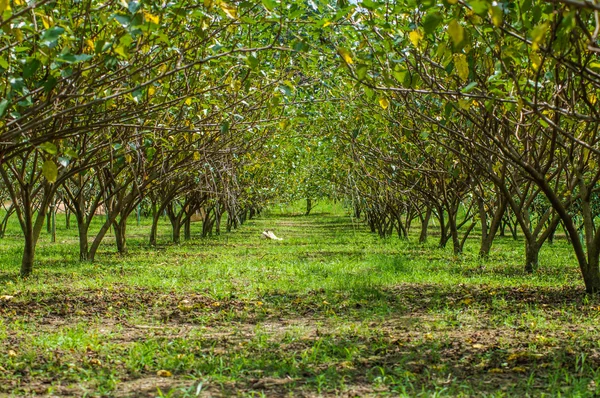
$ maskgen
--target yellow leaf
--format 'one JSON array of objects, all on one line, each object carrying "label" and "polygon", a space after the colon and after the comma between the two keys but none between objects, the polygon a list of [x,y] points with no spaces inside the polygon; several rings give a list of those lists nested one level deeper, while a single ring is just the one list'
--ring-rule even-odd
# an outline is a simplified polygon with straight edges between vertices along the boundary
[{"label": "yellow leaf", "polygon": [[147,22],[153,23],[155,24],[159,24],[159,17],[152,14],[148,12],[144,12],[144,16]]},{"label": "yellow leaf", "polygon": [[151,96],[155,94],[156,90],[153,86],[150,86],[148,89],[148,95]]},{"label": "yellow leaf", "polygon": [[14,4],[18,6],[24,5],[26,3],[22,0],[14,0]]},{"label": "yellow leaf", "polygon": [[189,106],[190,104],[191,106],[192,100],[191,98],[187,98],[185,101],[185,104]]},{"label": "yellow leaf", "polygon": [[387,109],[388,108],[390,103],[389,103],[388,99],[383,97],[379,99],[379,103],[380,105],[383,109]]},{"label": "yellow leaf", "polygon": [[350,51],[344,48],[338,48],[338,52],[339,54],[345,62],[347,64],[353,64],[353,59],[352,59]]},{"label": "yellow leaf", "polygon": [[[497,5],[492,5],[489,11],[492,22],[494,26],[499,27],[502,25],[503,19],[503,11],[501,7]],[[496,2],[492,3],[495,4]]]},{"label": "yellow leaf", "polygon": [[123,46],[119,46],[114,49],[115,53],[116,53],[126,58],[127,56],[127,54],[125,48]]},{"label": "yellow leaf", "polygon": [[460,25],[456,19],[453,19],[448,25],[448,26],[447,30],[450,37],[455,46],[458,46],[464,39],[464,30],[462,26]]},{"label": "yellow leaf", "polygon": [[51,183],[53,183],[57,180],[58,174],[58,169],[55,163],[51,160],[47,160],[43,163],[42,168],[42,173],[47,180]]},{"label": "yellow leaf", "polygon": [[333,23],[330,21],[328,21],[323,24],[323,28],[324,28],[331,25]]},{"label": "yellow leaf", "polygon": [[547,22],[540,24],[533,28],[531,35],[532,48],[535,52],[539,49],[540,45],[543,41],[545,39],[546,33],[548,30],[549,26]]},{"label": "yellow leaf", "polygon": [[9,0],[0,0],[0,13],[2,13],[5,11],[10,10],[10,7]]},{"label": "yellow leaf", "polygon": [[237,8],[225,2],[221,2],[220,5],[221,8],[229,18],[233,19],[237,19]]},{"label": "yellow leaf", "polygon": [[462,54],[455,54],[453,55],[454,59],[455,68],[459,77],[464,81],[468,80],[469,74],[469,69],[467,59],[465,55],[465,54],[460,53]]},{"label": "yellow leaf", "polygon": [[201,157],[199,153],[198,152],[194,152],[193,157],[194,161],[199,161]]},{"label": "yellow leaf", "polygon": [[[18,42],[22,42],[24,37],[23,38],[23,34],[21,30],[17,28],[13,29],[12,28],[12,33],[13,33]],[[0,0],[1,1],[3,0]]]},{"label": "yellow leaf", "polygon": [[597,96],[595,94],[591,93],[592,94],[589,94],[588,98],[589,102],[593,105],[597,102]]},{"label": "yellow leaf", "polygon": [[533,70],[537,72],[540,68],[542,61],[541,57],[540,56],[537,52],[532,52],[530,58]]},{"label": "yellow leaf", "polygon": [[54,25],[54,21],[53,21],[52,17],[42,14],[38,13],[37,14],[40,18],[42,22],[44,29],[48,29]]},{"label": "yellow leaf", "polygon": [[172,373],[170,371],[166,370],[160,370],[155,374],[160,377],[171,377],[172,375]]},{"label": "yellow leaf", "polygon": [[88,50],[92,50],[93,52],[94,48],[94,44],[90,39],[86,39],[85,41],[86,47]]},{"label": "yellow leaf", "polygon": [[416,30],[409,32],[409,38],[412,44],[416,47],[418,46],[420,41],[423,39],[423,34],[417,30]]},{"label": "yellow leaf", "polygon": [[448,4],[455,5],[453,4],[457,4],[458,0],[447,0]]},{"label": "yellow leaf", "polygon": [[460,109],[467,110],[469,110],[471,105],[471,104],[470,100],[466,99],[459,99],[458,101],[458,105]]}]

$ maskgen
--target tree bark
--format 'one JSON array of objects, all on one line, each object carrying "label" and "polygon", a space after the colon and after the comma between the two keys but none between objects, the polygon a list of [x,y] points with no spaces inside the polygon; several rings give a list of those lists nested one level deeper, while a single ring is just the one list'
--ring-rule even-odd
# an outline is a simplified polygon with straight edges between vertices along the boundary
[{"label": "tree bark", "polygon": [[308,216],[310,213],[313,207],[312,203],[312,199],[308,198],[306,200],[306,209],[305,216]]},{"label": "tree bark", "polygon": [[79,252],[81,261],[88,261],[88,252],[89,248],[88,239],[88,231],[89,225],[82,219],[80,220],[77,216],[78,231],[79,241]]},{"label": "tree bark", "polygon": [[191,239],[191,215],[187,216],[184,223],[184,240],[188,241],[189,240]]},{"label": "tree bark", "polygon": [[152,210],[152,221],[150,233],[149,238],[149,245],[152,246],[156,246],[157,240],[157,235],[158,223],[160,219],[160,212],[157,208],[156,204],[152,202],[151,206]]},{"label": "tree bark", "polygon": [[525,261],[525,272],[531,273],[538,269],[539,265],[539,253],[541,245],[535,242],[535,238],[533,241],[526,241],[525,250],[526,250]]},{"label": "tree bark", "polygon": [[427,207],[427,209],[424,217],[421,218],[421,230],[419,238],[419,243],[424,243],[427,241],[428,233],[428,228],[432,212],[431,207]]},{"label": "tree bark", "polygon": [[118,222],[113,223],[114,230],[117,249],[119,254],[123,255],[127,253],[126,236],[127,216],[123,216]]}]

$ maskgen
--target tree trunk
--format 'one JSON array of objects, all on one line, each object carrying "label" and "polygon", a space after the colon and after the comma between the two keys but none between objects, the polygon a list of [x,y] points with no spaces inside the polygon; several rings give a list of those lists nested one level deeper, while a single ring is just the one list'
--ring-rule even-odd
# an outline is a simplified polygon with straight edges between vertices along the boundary
[{"label": "tree trunk", "polygon": [[428,228],[432,212],[431,207],[427,207],[427,209],[424,217],[421,218],[421,230],[419,238],[419,243],[424,243],[427,241],[428,233]]},{"label": "tree trunk", "polygon": [[151,205],[152,211],[152,222],[150,234],[149,239],[149,244],[152,246],[156,246],[157,240],[157,235],[158,223],[160,219],[160,212],[156,205],[154,203]]},{"label": "tree trunk", "polygon": [[356,205],[354,207],[354,216],[356,219],[360,219],[361,217],[361,210],[360,206]]},{"label": "tree trunk", "polygon": [[119,254],[123,255],[127,253],[126,239],[126,235],[127,217],[123,216],[118,222],[113,223],[114,230],[117,249]]},{"label": "tree trunk", "polygon": [[89,248],[88,239],[88,231],[89,225],[85,221],[82,215],[76,215],[77,222],[78,226],[79,244],[79,252],[81,261],[88,261],[88,252]]},{"label": "tree trunk", "polygon": [[44,197],[34,222],[33,217],[33,211],[30,194],[30,189],[24,188],[23,207],[23,223],[22,223],[25,240],[20,276],[24,278],[32,274],[36,247],[47,213],[49,198],[53,195],[54,191],[48,183],[44,188]]},{"label": "tree trunk", "polygon": [[456,256],[462,252],[461,244],[459,239],[457,226],[456,221],[456,213],[454,214],[449,214],[449,218],[448,222],[450,230],[450,234],[452,239],[453,245],[453,252]]},{"label": "tree trunk", "polygon": [[101,242],[108,231],[114,219],[108,217],[105,222],[96,236],[90,247],[88,255],[88,261],[94,261],[97,251]]},{"label": "tree trunk", "polygon": [[70,228],[70,222],[71,212],[65,205],[65,227],[68,231]]},{"label": "tree trunk", "polygon": [[600,275],[599,256],[600,252],[597,247],[593,247],[588,249],[588,263],[586,268],[582,268],[582,274],[586,288],[586,292],[590,294],[600,293]]},{"label": "tree trunk", "polygon": [[50,234],[52,232],[51,229],[51,212],[48,212],[46,216],[46,232]]},{"label": "tree trunk", "polygon": [[526,241],[526,253],[525,272],[531,273],[539,267],[539,256],[540,246],[533,238],[533,241]]},{"label": "tree trunk", "polygon": [[558,223],[555,225],[550,227],[551,229],[548,235],[548,242],[551,246],[554,242],[554,238],[559,225]]},{"label": "tree trunk", "polygon": [[310,213],[313,207],[312,203],[312,199],[308,198],[306,200],[306,209],[305,216],[308,216]]},{"label": "tree trunk", "polygon": [[215,211],[215,235],[220,235],[220,230],[221,224],[222,214],[219,208],[217,206],[217,209]]},{"label": "tree trunk", "polygon": [[175,218],[171,220],[172,228],[172,239],[173,243],[178,244],[180,243],[180,237],[181,225],[179,217],[175,217]]},{"label": "tree trunk", "polygon": [[186,217],[184,224],[184,241],[185,239],[187,241],[191,239],[191,215],[188,215],[188,217]]},{"label": "tree trunk", "polygon": [[484,237],[483,230],[484,226],[483,225],[485,219],[481,218],[482,222],[482,237],[479,255],[482,258],[488,258],[495,237],[502,223],[502,219],[506,210],[507,204],[505,200],[502,200],[499,205],[495,212],[488,230],[486,220],[486,232]]},{"label": "tree trunk", "polygon": [[440,225],[440,240],[438,246],[440,248],[445,248],[447,242],[449,238],[447,235],[448,229],[448,228],[445,221],[444,215],[444,211],[442,210],[438,212],[438,218]]},{"label": "tree trunk", "polygon": [[10,217],[15,211],[14,205],[11,204],[11,205],[8,209],[3,219],[0,223],[0,238],[4,238],[6,230],[8,223],[8,221]]},{"label": "tree trunk", "polygon": [[33,269],[33,265],[35,254],[35,243],[33,226],[32,219],[31,209],[28,202],[23,210],[24,218],[24,248],[20,273],[21,278],[25,278],[32,274]]}]

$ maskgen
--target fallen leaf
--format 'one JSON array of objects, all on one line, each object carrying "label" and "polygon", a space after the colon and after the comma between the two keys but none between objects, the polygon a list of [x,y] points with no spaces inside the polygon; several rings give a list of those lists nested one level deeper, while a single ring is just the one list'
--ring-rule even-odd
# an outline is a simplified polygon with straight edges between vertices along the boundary
[{"label": "fallen leaf", "polygon": [[160,377],[171,377],[172,375],[172,373],[170,371],[166,370],[160,370],[155,374]]}]

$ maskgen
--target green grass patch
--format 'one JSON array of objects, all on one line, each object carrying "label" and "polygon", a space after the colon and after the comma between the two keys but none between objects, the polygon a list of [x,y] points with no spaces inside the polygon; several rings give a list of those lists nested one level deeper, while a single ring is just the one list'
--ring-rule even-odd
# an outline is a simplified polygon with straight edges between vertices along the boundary
[{"label": "green grass patch", "polygon": [[[170,244],[168,223],[161,222],[159,246],[151,247],[146,243],[150,220],[130,221],[127,257],[116,255],[111,236],[106,239],[95,263],[78,262],[76,229],[66,230],[60,214],[57,243],[51,243],[46,232],[41,236],[34,275],[25,282],[17,278],[22,245],[17,224],[11,224],[6,237],[0,240],[0,353],[0,395],[153,396],[324,396],[328,395],[451,396],[594,396],[600,393],[600,345],[597,341],[600,312],[600,299],[584,295],[580,276],[567,241],[560,239],[541,251],[541,268],[532,275],[523,272],[523,242],[499,237],[488,260],[479,260],[477,235],[469,239],[461,257],[435,246],[435,237],[426,245],[416,244],[417,231],[412,231],[409,240],[379,239],[337,205],[320,204],[309,218],[289,212],[295,209],[277,208],[233,232],[200,239],[201,225],[193,224],[193,239],[178,245]],[[262,240],[260,234],[270,228],[284,241]]]}]

